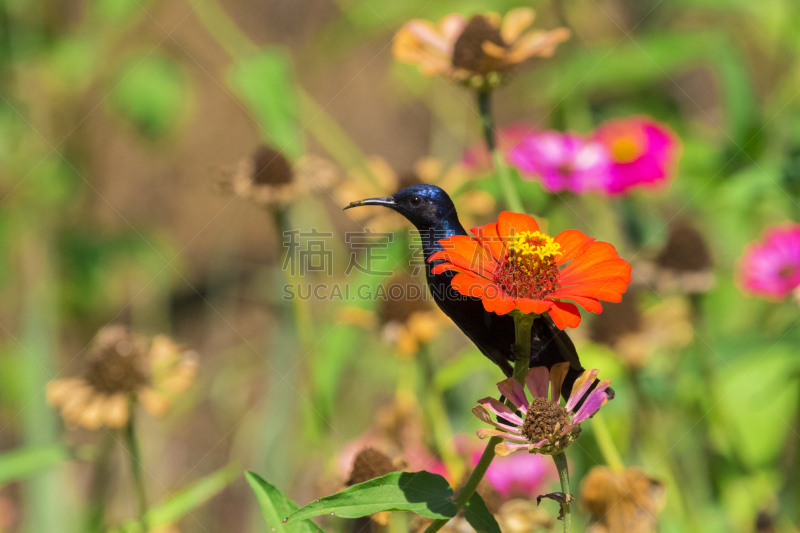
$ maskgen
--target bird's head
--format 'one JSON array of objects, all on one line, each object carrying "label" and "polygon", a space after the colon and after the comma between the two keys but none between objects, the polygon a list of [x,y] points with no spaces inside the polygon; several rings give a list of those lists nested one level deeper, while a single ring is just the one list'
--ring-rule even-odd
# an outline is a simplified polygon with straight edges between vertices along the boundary
[{"label": "bird's head", "polygon": [[441,221],[449,219],[458,220],[454,204],[446,192],[437,186],[426,184],[419,184],[407,187],[388,197],[367,199],[351,202],[345,209],[363,206],[383,206],[392,209],[405,217],[420,230],[425,230],[436,227]]}]

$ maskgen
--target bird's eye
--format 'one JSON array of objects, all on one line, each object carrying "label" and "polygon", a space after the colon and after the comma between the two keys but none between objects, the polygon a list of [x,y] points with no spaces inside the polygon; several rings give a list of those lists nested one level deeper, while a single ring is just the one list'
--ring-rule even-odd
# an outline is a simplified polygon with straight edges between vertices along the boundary
[{"label": "bird's eye", "polygon": [[421,205],[422,201],[421,197],[417,195],[414,195],[410,197],[409,202],[412,206],[417,206]]}]

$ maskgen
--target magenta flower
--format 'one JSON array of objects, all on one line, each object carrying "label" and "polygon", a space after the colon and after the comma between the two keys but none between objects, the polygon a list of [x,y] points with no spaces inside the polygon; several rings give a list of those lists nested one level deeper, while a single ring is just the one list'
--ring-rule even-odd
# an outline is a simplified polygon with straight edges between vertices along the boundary
[{"label": "magenta flower", "polygon": [[739,270],[740,285],[746,291],[753,295],[776,300],[786,296],[800,285],[800,224],[788,224],[767,230],[763,241],[749,244],[746,248],[743,256],[740,261]]},{"label": "magenta flower", "polygon": [[555,131],[546,131],[525,136],[509,154],[508,160],[524,174],[537,176],[546,190],[552,193],[566,191],[581,193],[601,188],[609,179],[610,160],[603,145],[598,142],[586,139],[576,134],[570,133],[563,134]]},{"label": "magenta flower", "polygon": [[[479,419],[495,427],[478,430],[477,435],[482,439],[498,436],[510,442],[500,442],[495,448],[495,452],[502,457],[517,451],[527,450],[531,453],[554,455],[561,453],[580,433],[580,424],[596,412],[609,399],[606,390],[610,384],[610,380],[602,380],[590,393],[589,390],[600,370],[585,370],[575,382],[566,406],[560,406],[560,390],[569,368],[569,362],[554,364],[549,372],[546,367],[535,367],[528,371],[525,382],[533,397],[529,402],[522,385],[515,378],[509,378],[497,384],[499,390],[523,415],[518,415],[498,400],[488,397],[479,401],[473,412]],[[502,417],[507,423],[495,422],[491,414]],[[548,384],[550,388],[550,398],[548,401]],[[583,398],[582,406],[576,408]]]},{"label": "magenta flower", "polygon": [[611,160],[609,176],[602,189],[607,194],[624,194],[637,185],[657,185],[671,178],[675,173],[677,160],[680,153],[680,140],[667,126],[645,117],[632,117],[610,121],[596,130],[594,138],[605,146]]},{"label": "magenta flower", "polygon": [[[515,454],[510,456],[496,458],[491,464],[484,477],[503,498],[518,497],[531,498],[538,493],[542,485],[557,478],[552,462],[539,455],[529,454]],[[482,450],[473,453],[471,458],[473,466],[477,464],[482,454]]]}]

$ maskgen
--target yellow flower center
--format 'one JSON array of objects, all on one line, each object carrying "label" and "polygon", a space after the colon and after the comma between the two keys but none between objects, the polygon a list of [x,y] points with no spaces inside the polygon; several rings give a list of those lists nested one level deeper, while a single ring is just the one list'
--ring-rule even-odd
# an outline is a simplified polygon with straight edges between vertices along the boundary
[{"label": "yellow flower center", "polygon": [[641,154],[643,150],[640,141],[632,136],[623,136],[614,140],[612,147],[613,158],[620,163],[629,163],[637,159]]},{"label": "yellow flower center", "polygon": [[557,257],[562,255],[561,246],[551,237],[538,231],[527,231],[518,233],[510,238],[507,244],[508,253],[502,262],[495,276],[495,281],[504,291],[512,296],[536,299],[542,299],[559,288],[559,271],[556,262]]}]

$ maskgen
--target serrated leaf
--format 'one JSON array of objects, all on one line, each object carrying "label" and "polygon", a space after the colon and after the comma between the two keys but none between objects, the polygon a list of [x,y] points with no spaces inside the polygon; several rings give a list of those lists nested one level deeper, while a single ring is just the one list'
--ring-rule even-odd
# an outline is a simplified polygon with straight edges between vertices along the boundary
[{"label": "serrated leaf", "polygon": [[270,50],[257,55],[239,59],[230,76],[230,83],[235,88],[262,128],[263,137],[268,144],[283,151],[294,158],[301,157],[303,150],[298,118],[299,114],[292,80],[293,78],[290,60],[285,54],[277,50]]},{"label": "serrated leaf", "polygon": [[287,517],[297,511],[298,507],[294,502],[285,496],[275,487],[253,472],[249,471],[244,475],[255,493],[267,525],[273,531],[277,533],[324,533],[320,527],[310,520],[288,523],[282,521]]},{"label": "serrated leaf", "polygon": [[464,508],[464,517],[477,533],[502,533],[495,518],[486,506],[481,496],[476,491]]},{"label": "serrated leaf", "polygon": [[26,478],[43,470],[54,467],[68,457],[68,452],[64,447],[57,445],[55,446],[33,447],[23,448],[7,452],[0,455],[0,485],[13,481]]},{"label": "serrated leaf", "polygon": [[316,501],[300,509],[289,517],[289,523],[321,515],[330,514],[346,518],[356,518],[384,511],[409,511],[430,518],[453,518],[458,510],[452,499],[454,492],[444,477],[424,471],[411,473],[405,472],[395,472],[351,487],[338,493]]}]

